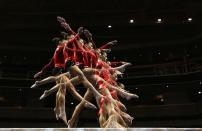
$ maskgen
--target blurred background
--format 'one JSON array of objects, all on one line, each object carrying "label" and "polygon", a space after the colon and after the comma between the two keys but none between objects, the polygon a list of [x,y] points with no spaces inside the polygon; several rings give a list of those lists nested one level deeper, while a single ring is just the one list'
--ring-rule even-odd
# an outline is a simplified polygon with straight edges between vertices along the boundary
[{"label": "blurred background", "polygon": [[[38,99],[45,89],[51,88],[54,84],[51,84],[34,89],[29,88],[34,82],[33,75],[43,67],[52,58],[56,45],[51,42],[51,39],[60,35],[60,31],[63,31],[56,19],[58,15],[63,16],[74,30],[77,31],[78,27],[82,26],[90,30],[98,47],[111,40],[118,40],[118,44],[113,47],[109,57],[111,61],[115,61],[119,60],[131,62],[133,65],[127,69],[124,75],[120,80],[130,92],[139,94],[140,98],[128,101],[122,100],[128,109],[128,113],[135,118],[132,127],[200,127],[202,124],[202,26],[202,0],[196,0],[112,0],[92,1],[48,0],[1,0],[0,3],[0,70],[0,127],[65,127],[64,123],[56,121],[53,109],[55,105],[55,94],[40,101]],[[99,127],[97,116],[97,110],[92,110],[86,109],[81,113],[77,127]],[[67,118],[71,117],[72,112],[78,102],[68,94],[66,103],[67,111]],[[79,93],[83,94],[86,90],[81,87],[77,87]]]}]

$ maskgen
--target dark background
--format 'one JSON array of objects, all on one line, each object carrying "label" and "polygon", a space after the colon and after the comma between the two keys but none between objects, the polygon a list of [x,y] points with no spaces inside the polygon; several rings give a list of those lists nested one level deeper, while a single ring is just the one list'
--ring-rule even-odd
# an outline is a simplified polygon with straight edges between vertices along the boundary
[{"label": "dark background", "polygon": [[[55,49],[56,45],[51,42],[52,38],[59,35],[62,29],[56,19],[58,15],[65,17],[75,32],[80,25],[90,30],[98,47],[107,42],[115,39],[120,42],[113,49],[109,56],[110,60],[120,60],[132,62],[133,66],[127,69],[124,78],[119,80],[126,84],[126,89],[141,96],[138,100],[133,100],[129,101],[123,100],[128,109],[128,113],[135,118],[132,127],[201,127],[202,123],[202,37],[202,0],[110,0],[91,1],[85,0],[81,1],[71,0],[0,0],[0,106],[0,127],[65,127],[64,123],[56,121],[53,110],[55,101],[55,94],[40,102],[38,99],[45,89],[51,88],[52,84],[35,89],[29,89],[34,82],[33,75],[43,67],[51,58]],[[98,127],[97,111],[85,109],[81,114],[78,127]],[[77,102],[69,95],[67,95],[67,114],[69,118]],[[83,94],[85,90],[78,87],[79,92]],[[134,23],[128,22],[133,19]],[[113,28],[108,28],[109,24]],[[157,21],[161,18],[161,22]]]}]

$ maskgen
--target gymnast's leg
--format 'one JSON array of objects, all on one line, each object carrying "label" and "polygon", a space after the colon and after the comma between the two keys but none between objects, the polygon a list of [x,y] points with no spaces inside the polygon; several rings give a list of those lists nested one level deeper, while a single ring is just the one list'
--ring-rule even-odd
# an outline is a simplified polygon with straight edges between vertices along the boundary
[{"label": "gymnast's leg", "polygon": [[40,81],[36,81],[35,84],[32,85],[31,88],[34,88],[44,84],[46,84],[51,82],[55,82],[56,81],[56,77],[54,76],[50,76]]},{"label": "gymnast's leg", "polygon": [[83,72],[80,70],[78,66],[75,65],[70,67],[70,72],[77,75],[78,76],[80,81],[82,81],[80,82],[84,84],[83,85],[87,88],[89,88],[95,97],[96,98],[96,102],[99,103],[99,101],[102,96],[93,86],[88,80],[85,76]]},{"label": "gymnast's leg", "polygon": [[[75,127],[75,122],[78,118],[78,116],[81,111],[85,106],[85,101],[82,101],[76,106],[71,118],[68,122],[68,127],[70,128]],[[92,93],[91,93],[90,89],[87,89],[87,90],[84,96],[84,99],[89,101],[92,97]]]}]

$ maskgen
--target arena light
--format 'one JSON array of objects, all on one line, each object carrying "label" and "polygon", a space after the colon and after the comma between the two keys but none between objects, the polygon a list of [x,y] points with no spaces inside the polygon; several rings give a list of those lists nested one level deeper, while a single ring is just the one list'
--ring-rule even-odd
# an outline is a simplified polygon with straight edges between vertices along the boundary
[{"label": "arena light", "polygon": [[112,28],[112,25],[109,25],[106,27],[111,28]]},{"label": "arena light", "polygon": [[200,80],[199,84],[202,85],[202,82]]},{"label": "arena light", "polygon": [[131,23],[134,23],[134,19],[130,19],[129,22],[129,23],[133,24]]},{"label": "arena light", "polygon": [[157,21],[157,23],[162,23],[162,19],[160,18],[158,18]]},{"label": "arena light", "polygon": [[71,106],[72,105],[75,103],[71,102]]},{"label": "arena light", "polygon": [[159,100],[162,102],[164,102],[164,99],[162,98]]},{"label": "arena light", "polygon": [[192,20],[192,18],[190,16],[187,20],[189,21],[187,22],[191,22]]},{"label": "arena light", "polygon": [[200,91],[198,91],[198,94],[201,94],[202,92]]}]

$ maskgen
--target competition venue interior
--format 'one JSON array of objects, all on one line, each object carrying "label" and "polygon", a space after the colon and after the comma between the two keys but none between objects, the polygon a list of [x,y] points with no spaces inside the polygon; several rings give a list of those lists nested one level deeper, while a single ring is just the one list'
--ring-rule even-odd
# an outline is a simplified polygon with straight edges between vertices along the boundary
[{"label": "competition venue interior", "polygon": [[[136,128],[164,127],[173,128],[194,128],[201,127],[202,123],[202,7],[202,0],[196,0],[118,0],[83,1],[57,0],[0,0],[0,12],[1,16],[0,25],[0,78],[0,128],[66,128],[66,125],[61,121],[57,121],[53,110],[55,103],[55,93],[43,100],[38,100],[45,89],[48,89],[54,85],[50,84],[34,89],[30,89],[31,85],[35,82],[33,77],[52,57],[55,50],[56,46],[51,40],[55,37],[60,36],[60,31],[65,31],[59,24],[57,20],[57,16],[61,16],[65,18],[73,30],[77,31],[80,26],[86,28],[91,32],[97,47],[98,47],[111,40],[116,40],[119,42],[111,48],[111,52],[108,54],[109,60],[114,61],[118,60],[130,62],[132,66],[128,67],[119,81],[125,85],[125,89],[138,95],[140,99],[127,100],[120,98],[127,108],[127,112],[134,118],[131,128]],[[88,127],[95,128],[99,127],[97,114],[98,110],[84,109],[79,116],[77,127],[84,128]],[[67,118],[70,118],[73,111],[78,102],[68,94],[66,96],[66,108]],[[77,86],[77,91],[84,96],[86,89],[81,86]],[[91,102],[95,103],[95,100]]]}]

